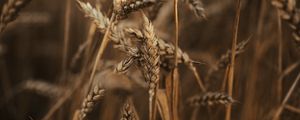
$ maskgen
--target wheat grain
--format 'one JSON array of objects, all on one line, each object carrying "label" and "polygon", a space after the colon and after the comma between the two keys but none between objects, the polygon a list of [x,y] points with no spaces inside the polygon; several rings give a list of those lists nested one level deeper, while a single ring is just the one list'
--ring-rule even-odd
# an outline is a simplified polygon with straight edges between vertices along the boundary
[{"label": "wheat grain", "polygon": [[119,63],[116,65],[115,72],[119,73],[123,73],[127,72],[127,71],[132,64],[134,63],[135,59],[135,57],[133,56],[131,56],[123,60]]},{"label": "wheat grain", "polygon": [[235,102],[235,100],[231,97],[227,95],[221,93],[211,92],[207,92],[209,93],[205,93],[202,95],[196,95],[188,99],[188,104],[195,107],[202,106],[209,106],[217,104],[229,104]]},{"label": "wheat grain", "polygon": [[15,20],[18,15],[19,11],[28,4],[31,0],[8,0],[6,4],[4,4],[1,14],[0,19],[0,34],[4,30],[8,23],[14,20]]}]

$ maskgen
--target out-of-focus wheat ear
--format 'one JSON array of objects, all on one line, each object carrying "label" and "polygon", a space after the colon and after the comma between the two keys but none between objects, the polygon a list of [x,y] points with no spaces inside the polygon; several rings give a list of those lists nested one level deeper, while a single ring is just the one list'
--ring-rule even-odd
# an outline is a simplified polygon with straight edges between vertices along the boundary
[{"label": "out-of-focus wheat ear", "polygon": [[201,95],[196,95],[188,99],[188,101],[187,101],[189,105],[194,107],[205,106],[209,106],[217,104],[225,104],[223,105],[230,104],[236,102],[232,97],[221,93],[213,92],[208,92],[206,93],[205,93]]},{"label": "out-of-focus wheat ear", "polygon": [[131,57],[126,58],[116,65],[114,72],[119,73],[126,73],[130,67],[131,67],[134,62],[136,58],[133,56],[129,56]]},{"label": "out-of-focus wheat ear", "polygon": [[31,0],[8,0],[4,5],[2,9],[2,10],[0,18],[0,32],[1,34],[9,22],[13,21],[14,20],[15,20],[18,15],[18,14],[22,8],[26,6]]},{"label": "out-of-focus wheat ear", "polygon": [[122,112],[121,119],[119,120],[138,120],[137,114],[135,113],[134,108],[129,102],[125,102],[124,106],[122,108],[121,114]]},{"label": "out-of-focus wheat ear", "polygon": [[[230,62],[231,56],[230,57],[231,53],[231,50],[230,49],[225,53],[227,54],[222,55],[220,59],[218,61],[216,66],[218,67],[213,71],[216,71],[220,69],[224,69]],[[251,38],[250,36],[249,38],[245,40],[240,42],[241,43],[238,43],[235,52],[236,50],[236,54],[235,54],[237,58],[241,53],[243,53],[244,52]]]},{"label": "out-of-focus wheat ear", "polygon": [[31,91],[40,95],[49,97],[50,98],[57,98],[61,96],[67,89],[63,89],[63,88],[56,85],[41,81],[38,81],[28,80],[24,82],[19,86],[20,88],[20,89],[16,91]]},{"label": "out-of-focus wheat ear", "polygon": [[88,113],[92,111],[95,106],[99,101],[102,97],[103,98],[105,91],[100,85],[95,85],[90,92],[83,101],[82,106],[80,112],[80,116],[78,117],[82,120],[85,119]]},{"label": "out-of-focus wheat ear", "polygon": [[299,27],[300,21],[300,10],[296,8],[296,1],[294,0],[272,0],[272,5],[276,7],[279,10],[281,18],[282,19],[286,21],[290,24],[290,27],[294,30],[293,35],[292,33],[298,48],[300,45],[300,25]]},{"label": "out-of-focus wheat ear", "polygon": [[109,23],[109,19],[104,15],[103,14],[103,13],[95,8],[92,7],[90,3],[86,2],[88,3],[81,2],[80,0],[77,0],[77,2],[81,10],[84,12],[85,16],[92,20],[97,26],[97,28],[101,30],[103,32],[108,27]]},{"label": "out-of-focus wheat ear", "polygon": [[206,19],[206,14],[205,10],[203,6],[203,4],[201,0],[187,0],[186,4],[187,3],[189,7],[189,9],[190,9],[194,12],[195,16],[199,19]]},{"label": "out-of-focus wheat ear", "polygon": [[160,0],[114,0],[114,11],[117,17],[117,19],[123,19],[127,17],[131,12],[137,11],[144,8],[148,7],[158,2]]}]

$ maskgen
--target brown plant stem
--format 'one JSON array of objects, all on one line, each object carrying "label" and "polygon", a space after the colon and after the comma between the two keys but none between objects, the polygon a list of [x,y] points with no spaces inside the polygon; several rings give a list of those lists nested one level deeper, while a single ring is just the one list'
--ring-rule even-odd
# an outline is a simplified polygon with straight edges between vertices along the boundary
[{"label": "brown plant stem", "polygon": [[[232,43],[232,48],[231,52],[232,50],[231,57],[231,62],[229,66],[228,77],[228,95],[231,96],[232,96],[233,87],[234,77],[235,58],[236,51],[236,47],[238,36],[239,24],[240,18],[241,4],[241,0],[237,0],[236,7],[236,14],[234,22],[233,38]],[[231,120],[231,105],[229,105],[226,110],[226,115],[225,119],[227,120]]]}]

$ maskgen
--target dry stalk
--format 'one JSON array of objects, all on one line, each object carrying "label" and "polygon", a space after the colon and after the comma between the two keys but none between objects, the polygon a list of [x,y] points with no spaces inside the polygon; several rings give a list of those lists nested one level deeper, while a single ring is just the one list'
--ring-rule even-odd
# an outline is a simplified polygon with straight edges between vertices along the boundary
[{"label": "dry stalk", "polygon": [[[234,23],[233,37],[232,42],[231,57],[231,61],[229,66],[228,77],[228,95],[231,96],[232,96],[233,89],[234,77],[235,61],[236,51],[237,45],[238,33],[240,20],[241,4],[241,0],[237,0],[236,5],[236,13]],[[231,120],[231,105],[229,105],[226,110],[226,120]]]},{"label": "dry stalk", "polygon": [[64,40],[63,44],[64,46],[62,52],[63,52],[62,57],[62,69],[61,67],[62,71],[62,79],[60,80],[65,80],[66,78],[67,67],[68,65],[67,66],[68,59],[67,61],[68,57],[68,50],[69,46],[70,32],[70,28],[71,20],[70,22],[71,16],[71,2],[73,1],[69,0],[66,0],[65,12],[64,25]]},{"label": "dry stalk", "polygon": [[221,93],[211,92],[207,92],[209,93],[206,93],[202,95],[197,95],[192,97],[187,100],[188,104],[194,107],[205,106],[209,106],[217,104],[225,104],[223,105],[234,103],[235,101],[232,97]]},{"label": "dry stalk", "polygon": [[278,119],[282,112],[284,107],[287,103],[291,95],[295,89],[300,79],[300,74],[299,72],[295,80],[292,85],[289,89],[281,104],[277,109],[275,113],[275,115],[273,115],[273,120],[278,120]]},{"label": "dry stalk", "polygon": [[172,119],[177,120],[179,119],[178,107],[179,101],[178,103],[179,95],[179,80],[178,63],[178,56],[179,40],[179,23],[178,6],[178,0],[174,0],[174,10],[175,28],[175,41],[174,58],[174,62],[175,68],[173,69],[172,78],[172,91],[171,89],[172,98],[171,107]]},{"label": "dry stalk", "polygon": [[2,33],[6,27],[8,23],[14,20],[15,20],[18,15],[19,11],[28,4],[31,0],[8,0],[7,3],[4,4],[1,14],[0,19],[0,33]]},{"label": "dry stalk", "polygon": [[287,105],[284,106],[284,108],[290,111],[300,114],[300,108],[297,108],[293,106],[287,104]]},{"label": "dry stalk", "polygon": [[272,5],[276,7],[279,11],[279,12],[281,19],[287,21],[290,25],[290,27],[294,30],[293,35],[294,39],[295,37],[295,42],[297,45],[298,47],[300,44],[300,26],[299,28],[300,20],[300,13],[299,9],[296,8],[296,1],[294,0],[272,0]]}]

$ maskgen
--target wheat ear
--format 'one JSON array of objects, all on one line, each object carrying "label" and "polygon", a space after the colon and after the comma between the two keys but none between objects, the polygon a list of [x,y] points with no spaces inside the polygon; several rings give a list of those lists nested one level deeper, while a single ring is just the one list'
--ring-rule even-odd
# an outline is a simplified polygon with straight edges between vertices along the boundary
[{"label": "wheat ear", "polygon": [[85,119],[86,115],[90,112],[92,111],[95,106],[96,102],[97,104],[98,102],[101,98],[103,98],[105,91],[101,86],[102,85],[96,84],[92,89],[90,92],[83,101],[79,116],[79,117],[81,120]]},{"label": "wheat ear", "polygon": [[114,3],[114,12],[116,13],[117,19],[123,19],[127,17],[131,12],[137,11],[144,8],[148,7],[156,3],[157,2],[159,1],[157,0],[115,0]]},{"label": "wheat ear", "polygon": [[279,11],[279,12],[281,19],[285,20],[286,21],[290,24],[290,27],[294,30],[293,35],[294,39],[295,37],[295,42],[299,47],[300,45],[300,25],[299,27],[300,21],[300,10],[296,8],[296,1],[294,0],[273,0],[272,3],[272,5],[276,7]]},{"label": "wheat ear", "polygon": [[228,104],[233,103],[236,101],[233,98],[227,95],[221,93],[213,92],[209,92],[207,93],[206,93],[202,95],[196,95],[188,99],[188,104],[195,107],[202,106],[208,106],[218,104]]},{"label": "wheat ear", "polygon": [[28,4],[31,0],[8,0],[7,3],[4,4],[1,14],[0,19],[0,34],[4,30],[8,23],[14,20],[15,20],[18,15],[19,11]]}]

